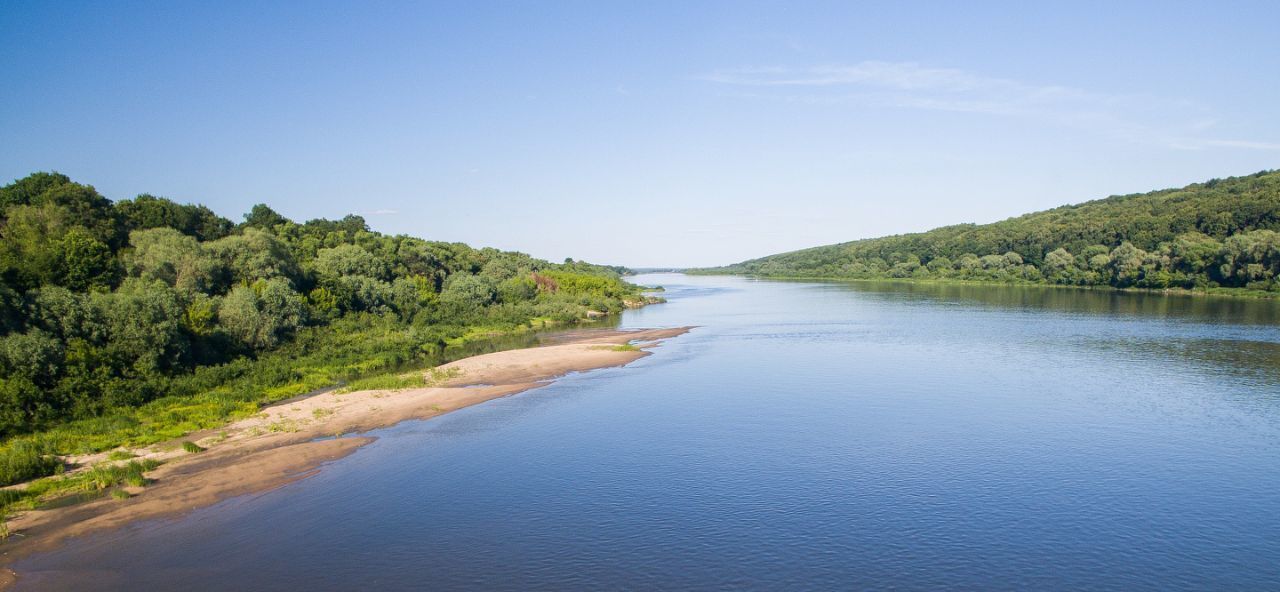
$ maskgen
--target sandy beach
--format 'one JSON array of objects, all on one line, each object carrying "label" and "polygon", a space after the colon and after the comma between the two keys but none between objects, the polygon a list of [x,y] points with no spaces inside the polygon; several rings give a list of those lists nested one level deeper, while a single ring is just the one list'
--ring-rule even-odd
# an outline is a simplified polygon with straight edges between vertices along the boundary
[{"label": "sandy beach", "polygon": [[[356,434],[411,419],[425,419],[482,402],[540,387],[565,374],[626,365],[644,356],[662,340],[686,333],[689,327],[632,331],[581,331],[565,335],[550,345],[492,353],[458,360],[432,370],[432,386],[399,390],[329,391],[264,408],[259,415],[186,438],[207,449],[193,454],[171,445],[131,450],[140,457],[165,461],[146,476],[154,482],[145,487],[128,489],[134,496],[127,500],[101,499],[55,509],[35,510],[16,515],[9,521],[10,537],[0,545],[6,563],[27,555],[52,548],[73,537],[113,529],[135,521],[177,515],[236,496],[268,490],[313,475],[323,463],[346,456],[374,439]],[[105,459],[106,453],[72,460],[85,467]],[[0,578],[0,590],[13,575],[11,571]]]}]

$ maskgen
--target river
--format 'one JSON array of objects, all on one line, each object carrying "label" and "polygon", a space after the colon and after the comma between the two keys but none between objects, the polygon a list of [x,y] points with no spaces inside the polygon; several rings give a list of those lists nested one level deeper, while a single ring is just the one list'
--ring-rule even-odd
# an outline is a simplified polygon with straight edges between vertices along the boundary
[{"label": "river", "polygon": [[569,376],[547,387],[448,414],[372,432],[378,440],[299,483],[205,508],[176,519],[148,522],[79,540],[19,563],[20,590],[506,590],[683,589],[1280,590],[1280,302],[1007,286],[792,282],[660,274],[635,280],[665,286],[668,303],[624,313],[622,327],[699,326],[630,366]]}]

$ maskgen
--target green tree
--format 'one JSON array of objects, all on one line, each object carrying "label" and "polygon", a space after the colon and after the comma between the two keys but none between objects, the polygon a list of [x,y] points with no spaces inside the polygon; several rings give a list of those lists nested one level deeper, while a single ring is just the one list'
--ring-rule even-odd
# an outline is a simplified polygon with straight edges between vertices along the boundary
[{"label": "green tree", "polygon": [[160,280],[186,294],[218,292],[227,285],[227,272],[224,260],[216,256],[195,238],[171,228],[158,227],[144,230],[136,230],[130,234],[130,243],[134,249],[125,255],[125,267],[129,276]]},{"label": "green tree", "polygon": [[231,221],[219,216],[204,206],[178,204],[170,200],[146,194],[142,194],[133,199],[117,202],[114,206],[127,232],[155,228],[170,228],[203,241],[213,240],[227,236],[232,232],[234,225]]},{"label": "green tree", "polygon": [[333,248],[321,249],[317,253],[313,268],[318,275],[331,279],[346,276],[362,276],[379,280],[386,280],[389,276],[389,268],[385,262],[368,251],[358,246],[350,244],[345,244]]},{"label": "green tree", "polygon": [[67,231],[56,244],[61,258],[60,266],[61,276],[56,283],[77,290],[86,290],[90,288],[106,288],[113,284],[117,276],[118,264],[110,248],[81,227],[73,227]]},{"label": "green tree", "polygon": [[291,288],[289,283],[280,277],[255,282],[252,286],[237,286],[223,298],[218,311],[219,323],[228,333],[251,350],[262,350],[276,346],[304,324],[306,319],[307,305],[305,299]]},{"label": "green tree", "polygon": [[455,274],[448,279],[440,295],[441,304],[452,307],[457,312],[461,314],[473,312],[494,302],[496,295],[495,285],[491,279],[469,274]]},{"label": "green tree", "polygon": [[252,207],[250,212],[244,215],[244,221],[242,226],[248,228],[255,228],[264,231],[270,232],[278,226],[288,222],[287,218],[279,214],[265,204],[257,204]]},{"label": "green tree", "polygon": [[301,275],[299,267],[287,245],[271,234],[254,228],[248,228],[242,233],[207,243],[210,250],[222,263],[229,272],[231,283],[243,285],[251,284],[257,281],[278,278],[284,279],[291,285],[298,285]]},{"label": "green tree", "polygon": [[116,292],[93,295],[93,303],[100,311],[106,325],[108,338],[106,354],[121,366],[143,374],[148,374],[176,367],[190,344],[181,328],[186,310],[175,290],[161,281],[130,278]]}]

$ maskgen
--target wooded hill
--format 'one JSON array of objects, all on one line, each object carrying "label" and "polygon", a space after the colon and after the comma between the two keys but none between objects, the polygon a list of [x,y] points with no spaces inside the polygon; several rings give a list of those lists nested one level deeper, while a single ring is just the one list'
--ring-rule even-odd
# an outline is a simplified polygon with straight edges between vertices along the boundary
[{"label": "wooded hill", "polygon": [[928,278],[1153,288],[1241,288],[1280,293],[1280,171],[1264,171],[1249,176],[1215,179],[1181,188],[1112,197],[1029,214],[990,224],[959,224],[925,232],[870,239],[806,249],[693,272],[817,278]]},{"label": "wooded hill", "polygon": [[360,216],[292,222],[265,205],[255,206],[238,225],[205,208],[147,195],[115,202],[59,173],[36,173],[0,189],[0,485],[58,471],[61,455],[162,441],[256,412],[259,405],[347,381],[438,362],[446,348],[492,333],[527,331],[530,326],[574,322],[642,300],[639,289],[620,280],[621,269],[578,262],[550,263],[521,253],[374,233]]}]

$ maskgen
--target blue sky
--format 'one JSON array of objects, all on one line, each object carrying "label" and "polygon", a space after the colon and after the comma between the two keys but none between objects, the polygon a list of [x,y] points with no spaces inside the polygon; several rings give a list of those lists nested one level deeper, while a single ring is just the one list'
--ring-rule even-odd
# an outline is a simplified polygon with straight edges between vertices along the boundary
[{"label": "blue sky", "polygon": [[59,170],[117,200],[145,192],[206,205],[235,220],[253,204],[264,201],[295,220],[362,213],[377,230],[522,251],[554,260],[570,257],[636,266],[718,265],[786,250],[963,222],[986,222],[1058,205],[1280,167],[1280,3],[954,3],[642,2],[492,3],[22,3],[0,4],[0,177],[7,181],[37,170]]}]

